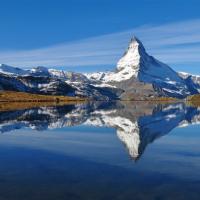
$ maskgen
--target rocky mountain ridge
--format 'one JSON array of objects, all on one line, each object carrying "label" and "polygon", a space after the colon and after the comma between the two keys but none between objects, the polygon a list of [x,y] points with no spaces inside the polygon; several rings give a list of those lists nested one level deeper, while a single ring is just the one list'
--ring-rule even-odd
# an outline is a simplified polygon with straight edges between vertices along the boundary
[{"label": "rocky mountain ridge", "polygon": [[200,78],[197,76],[187,75],[182,73],[178,73],[173,70],[167,65],[148,55],[141,41],[137,38],[133,36],[126,51],[118,63],[115,71],[109,72],[85,73],[85,74],[54,69],[50,69],[43,67],[36,67],[32,69],[26,70],[9,66],[4,64],[0,64],[0,90],[10,90],[44,94],[78,96],[85,97],[97,100],[111,100],[115,99],[128,100],[146,100],[161,97],[167,97],[184,98],[190,95],[197,94],[200,92]]}]

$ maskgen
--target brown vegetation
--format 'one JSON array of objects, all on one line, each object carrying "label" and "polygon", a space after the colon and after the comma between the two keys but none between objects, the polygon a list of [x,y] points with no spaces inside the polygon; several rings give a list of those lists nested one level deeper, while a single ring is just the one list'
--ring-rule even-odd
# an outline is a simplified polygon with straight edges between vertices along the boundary
[{"label": "brown vegetation", "polygon": [[128,98],[123,100],[128,101],[140,101],[155,102],[172,102],[179,101],[178,99],[170,97],[146,97],[142,98]]},{"label": "brown vegetation", "polygon": [[178,99],[171,97],[158,97],[156,98],[151,99],[149,100],[156,101],[162,101],[167,102],[178,101]]},{"label": "brown vegetation", "polygon": [[59,96],[55,96],[43,95],[33,94],[21,92],[5,91],[7,92],[0,92],[0,112],[4,111],[17,110],[28,109],[36,107],[55,106],[66,105],[80,103],[82,103],[87,100],[86,99],[74,97]]},{"label": "brown vegetation", "polygon": [[5,91],[1,92],[0,93],[0,102],[57,102],[80,101],[84,101],[87,99],[75,97],[59,96],[42,95],[27,93],[21,92]]},{"label": "brown vegetation", "polygon": [[198,95],[194,95],[187,97],[186,102],[187,100],[187,104],[194,106],[200,106],[200,94],[196,94]]}]

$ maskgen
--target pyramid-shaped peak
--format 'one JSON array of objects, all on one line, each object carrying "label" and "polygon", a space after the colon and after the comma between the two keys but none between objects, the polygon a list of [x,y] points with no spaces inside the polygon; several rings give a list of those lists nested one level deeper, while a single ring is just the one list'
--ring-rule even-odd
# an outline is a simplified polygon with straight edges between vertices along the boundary
[{"label": "pyramid-shaped peak", "polygon": [[135,36],[134,35],[131,39],[131,42],[136,42],[141,43],[141,41]]},{"label": "pyramid-shaped peak", "polygon": [[133,48],[135,48],[139,46],[144,49],[144,47],[141,41],[135,36],[133,36],[130,41],[128,49]]},{"label": "pyramid-shaped peak", "polygon": [[138,71],[139,70],[139,66],[141,59],[147,56],[145,49],[142,43],[136,36],[132,37],[129,43],[129,45],[126,51],[123,56],[119,61],[117,64],[117,69],[118,71],[130,68],[136,70],[134,71]]}]

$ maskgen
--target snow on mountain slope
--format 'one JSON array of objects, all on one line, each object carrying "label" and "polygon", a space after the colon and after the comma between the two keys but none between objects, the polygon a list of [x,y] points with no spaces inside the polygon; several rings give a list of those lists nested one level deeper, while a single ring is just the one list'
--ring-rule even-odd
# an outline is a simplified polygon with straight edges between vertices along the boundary
[{"label": "snow on mountain slope", "polygon": [[69,72],[61,70],[53,69],[49,69],[45,67],[39,67],[41,66],[37,67],[36,67],[30,70],[29,75],[36,76],[49,76],[53,78],[57,78],[65,81],[67,80],[68,81],[76,82],[74,81],[81,82],[89,81],[88,80],[83,74],[74,72]]},{"label": "snow on mountain slope", "polygon": [[85,73],[84,75],[89,79],[92,81],[99,81],[103,80],[104,76],[108,73],[104,72],[96,72],[92,73]]},{"label": "snow on mountain slope", "polygon": [[64,70],[51,69],[41,66],[35,67],[31,69],[26,70],[10,66],[4,64],[0,64],[0,73],[16,76],[31,76],[36,77],[40,76],[41,77],[43,76],[55,78],[65,80],[71,81],[76,82],[74,81],[83,82],[87,82],[89,81],[86,76],[80,73],[63,71]]},{"label": "snow on mountain slope", "polygon": [[54,77],[62,79],[67,79],[65,72],[63,70],[49,69],[48,72],[52,77]]},{"label": "snow on mountain slope", "polygon": [[84,74],[90,79],[92,79],[101,80],[105,82],[112,82],[116,81],[117,82],[127,80],[133,77],[137,78],[141,81],[146,82],[150,82],[150,83],[158,81],[164,81],[170,84],[174,84],[177,82],[182,82],[182,80],[175,71],[173,71],[170,67],[163,63],[162,63],[146,53],[146,51],[142,43],[135,37],[133,37],[126,51],[123,56],[119,61],[117,64],[117,70],[114,72],[108,72],[106,73],[100,72],[88,74]]},{"label": "snow on mountain slope", "polygon": [[179,76],[183,78],[187,84],[188,86],[189,87],[194,90],[194,89],[198,91],[199,94],[200,92],[200,75],[195,75],[184,72],[179,72],[179,74],[178,72]]},{"label": "snow on mountain slope", "polygon": [[117,64],[117,71],[115,72],[108,72],[106,73],[100,72],[88,74],[85,75],[90,79],[106,82],[118,82],[130,79],[132,77],[138,77],[140,58],[141,56],[139,50],[139,44],[136,40],[136,38],[132,38],[132,39],[127,50],[124,55],[119,61]]},{"label": "snow on mountain slope", "polygon": [[27,74],[27,70],[22,70],[24,69],[17,68],[3,64],[0,64],[0,73],[1,73],[9,75],[14,75],[18,76],[19,75],[23,75]]},{"label": "snow on mountain slope", "polygon": [[149,84],[153,84],[167,96],[184,97],[191,94],[187,87],[184,80],[173,70],[167,65],[163,63],[148,55],[143,45],[140,40],[135,37],[133,37],[125,53],[122,57],[117,64],[117,67],[115,72],[100,73],[86,74],[89,80],[95,79],[102,82],[106,83],[113,84],[125,81],[132,79],[136,79],[138,81]]},{"label": "snow on mountain slope", "polygon": [[190,76],[191,76],[195,79],[193,80],[196,81],[200,84],[200,75],[196,75],[185,72],[178,72],[178,73],[181,77],[185,79],[186,78]]},{"label": "snow on mountain slope", "polygon": [[29,75],[36,76],[50,76],[49,71],[46,67],[39,66],[34,68],[33,68],[29,71]]},{"label": "snow on mountain slope", "polygon": [[[154,98],[155,97],[166,96],[170,97],[183,98],[189,95],[200,93],[200,77],[176,72],[167,65],[148,55],[141,41],[133,36],[126,51],[117,64],[115,71],[107,72],[86,73],[84,74],[73,72],[69,72],[61,70],[51,69],[39,66],[29,70],[25,70],[5,65],[4,64],[0,65],[0,73],[12,76],[47,77],[60,80],[74,86],[75,88],[79,90],[81,94],[88,94],[92,96],[95,92],[96,98],[100,92],[103,96],[107,96],[110,100],[108,96],[115,93],[117,94],[113,97],[131,99],[145,99],[150,97]],[[116,93],[120,89],[120,94]],[[111,94],[108,90],[112,90]]]}]

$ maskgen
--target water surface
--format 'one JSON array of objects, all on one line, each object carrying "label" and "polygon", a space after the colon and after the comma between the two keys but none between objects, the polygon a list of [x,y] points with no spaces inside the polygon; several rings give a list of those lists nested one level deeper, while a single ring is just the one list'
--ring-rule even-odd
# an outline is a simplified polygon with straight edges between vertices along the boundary
[{"label": "water surface", "polygon": [[88,104],[71,105],[8,111],[0,112],[0,199],[7,200],[33,200],[78,199],[99,199],[142,199],[154,200],[167,199],[200,199],[200,136],[199,132],[200,114],[200,109],[196,107],[189,107],[181,103],[162,105],[158,105],[147,103],[109,102],[95,102]]}]

